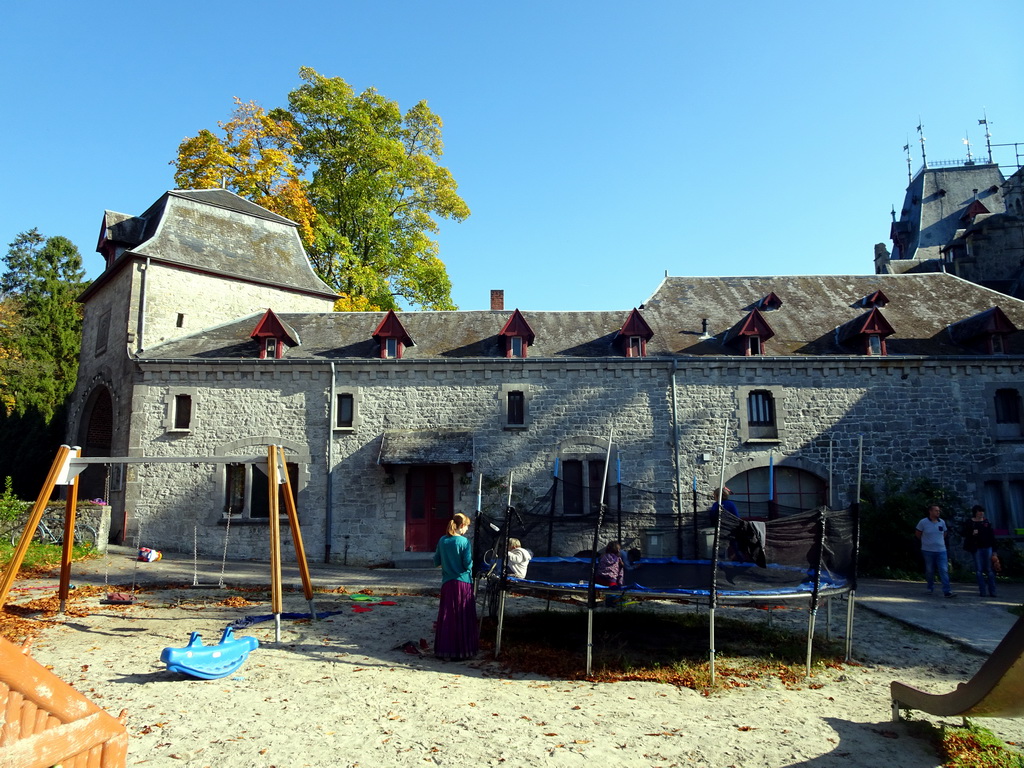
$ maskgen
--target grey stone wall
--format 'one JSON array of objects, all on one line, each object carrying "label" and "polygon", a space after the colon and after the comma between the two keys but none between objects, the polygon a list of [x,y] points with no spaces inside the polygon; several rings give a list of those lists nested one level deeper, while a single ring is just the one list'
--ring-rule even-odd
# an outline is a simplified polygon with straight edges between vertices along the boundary
[{"label": "grey stone wall", "polygon": [[[389,430],[469,430],[475,435],[475,471],[488,481],[483,505],[496,511],[504,507],[504,482],[512,472],[513,500],[524,507],[550,487],[554,462],[562,448],[583,441],[599,452],[613,429],[614,456],[624,483],[654,491],[675,492],[676,472],[670,365],[658,360],[508,361],[337,363],[334,386],[359,391],[357,428],[337,431],[329,427],[330,369],[327,365],[233,364],[190,365],[163,372],[149,363],[135,389],[132,431],[138,455],[194,456],[263,453],[268,442],[284,444],[289,457],[306,457],[297,499],[308,557],[321,560],[326,550],[327,482],[332,482],[331,558],[357,564],[389,563],[404,549],[405,471],[397,467],[392,485],[377,461],[382,433]],[[681,364],[677,377],[678,451],[683,520],[688,531],[692,521],[691,479],[697,478],[702,509],[709,503],[708,490],[718,485],[723,434],[726,448],[726,479],[754,467],[795,466],[832,480],[837,504],[853,500],[863,438],[863,479],[869,483],[892,471],[903,477],[930,476],[970,500],[978,493],[978,474],[987,467],[1020,464],[1021,442],[997,441],[987,403],[993,385],[1024,384],[1021,366],[986,359],[948,365],[914,359],[795,361],[762,358],[750,361],[705,360]],[[224,545],[223,464],[133,466],[129,471],[129,517],[140,522],[146,546],[191,551],[194,533],[199,552],[220,554]],[[770,388],[776,395],[778,437],[772,441],[743,441],[744,387]],[[232,521],[228,557],[266,557],[266,523]],[[176,386],[194,389],[195,428],[187,434],[167,434],[167,396]],[[507,430],[502,399],[510,384],[529,391],[528,427]],[[462,468],[455,468],[455,511],[474,512],[478,477],[464,485]],[[588,536],[562,541],[565,550],[590,548]],[[673,506],[662,514],[670,527],[678,510]],[[642,542],[643,530],[628,529],[628,537]]]}]

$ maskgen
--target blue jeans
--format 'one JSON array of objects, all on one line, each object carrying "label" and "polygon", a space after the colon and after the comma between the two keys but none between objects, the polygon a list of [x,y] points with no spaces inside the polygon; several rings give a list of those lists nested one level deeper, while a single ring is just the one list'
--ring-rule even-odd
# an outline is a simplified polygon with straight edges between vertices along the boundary
[{"label": "blue jeans", "polygon": [[986,575],[988,595],[995,596],[995,575],[992,566],[992,548],[980,548],[973,553],[976,574],[980,595],[985,597],[986,593]]},{"label": "blue jeans", "polygon": [[928,590],[932,591],[934,582],[935,572],[937,569],[940,577],[943,594],[947,595],[951,594],[948,569],[948,556],[946,551],[937,552],[922,550],[922,555],[924,559],[925,575]]}]

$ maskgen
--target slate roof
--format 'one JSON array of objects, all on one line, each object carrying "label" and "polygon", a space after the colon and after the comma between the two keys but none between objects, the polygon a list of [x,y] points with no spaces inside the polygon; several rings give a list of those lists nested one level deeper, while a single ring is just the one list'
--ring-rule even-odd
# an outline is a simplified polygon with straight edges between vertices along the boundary
[{"label": "slate roof", "polygon": [[304,293],[332,297],[336,293],[315,274],[304,251],[294,223],[227,190],[175,190],[167,192],[139,217],[130,218],[109,211],[104,220],[108,235],[129,247],[94,283],[79,300],[84,300],[101,284],[124,264],[136,257],[148,257],[156,261],[248,281],[296,290]]},{"label": "slate roof", "polygon": [[[976,351],[954,343],[947,327],[998,305],[1015,326],[1024,330],[1024,302],[945,273],[928,274],[843,276],[667,277],[639,311],[655,335],[647,342],[647,357],[738,356],[736,348],[723,343],[724,336],[771,291],[783,302],[780,309],[761,312],[776,334],[764,346],[765,356],[860,355],[860,349],[840,344],[837,329],[865,314],[861,299],[881,289],[889,301],[880,311],[895,332],[885,340],[889,357],[908,355],[963,356]],[[400,312],[401,323],[417,345],[404,351],[403,360],[505,357],[499,334],[513,310],[491,311]],[[528,349],[528,359],[623,357],[621,346],[613,342],[632,310],[588,312],[523,312],[537,338]],[[291,313],[273,310],[300,335],[302,345],[285,351],[285,360],[379,359],[380,345],[370,337],[386,315],[382,312],[340,313]],[[256,358],[259,349],[250,336],[262,312],[144,350],[142,360]],[[1006,353],[1024,355],[1024,331],[1015,331],[1006,339]],[[702,320],[707,319],[708,336],[702,336]]]},{"label": "slate roof", "polygon": [[422,431],[388,431],[383,434],[378,463],[382,465],[405,464],[456,464],[463,463],[472,464],[474,457],[474,440],[472,432],[444,430],[424,430]]},{"label": "slate roof", "polygon": [[[960,166],[928,168],[919,172],[908,187],[897,227],[905,233],[906,252],[893,255],[895,263],[903,259],[933,259],[939,257],[941,248],[955,238],[957,229],[964,227],[962,214],[975,200],[975,193],[988,212],[997,213],[1006,210],[1000,187],[1005,180],[997,164],[978,164]],[[890,266],[897,270],[897,263]]]}]

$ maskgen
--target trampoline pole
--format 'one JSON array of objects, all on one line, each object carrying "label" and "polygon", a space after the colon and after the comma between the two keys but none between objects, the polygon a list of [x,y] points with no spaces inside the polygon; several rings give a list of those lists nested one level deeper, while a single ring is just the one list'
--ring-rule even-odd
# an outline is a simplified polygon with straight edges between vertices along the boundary
[{"label": "trampoline pole", "polygon": [[855,600],[855,591],[851,590],[848,594],[847,616],[846,627],[846,654],[845,659],[847,662],[851,661],[852,655],[852,645],[853,623]]},{"label": "trampoline pole", "polygon": [[712,598],[712,603],[709,609],[709,662],[710,686],[714,687],[715,679],[715,609]]},{"label": "trampoline pole", "polygon": [[501,651],[505,602],[505,590],[499,585],[499,601],[498,620],[495,647],[495,657],[499,656]]},{"label": "trampoline pole", "polygon": [[586,658],[586,674],[588,678],[591,674],[592,666],[593,629],[593,602],[588,607],[587,649]]},{"label": "trampoline pole", "polygon": [[831,597],[826,597],[825,601],[826,605],[826,618],[825,637],[827,641],[831,641],[832,607]]},{"label": "trampoline pole", "polygon": [[805,676],[810,677],[811,671],[813,638],[815,623],[815,618],[817,611],[816,607],[809,608],[809,612],[806,657],[806,667]]}]

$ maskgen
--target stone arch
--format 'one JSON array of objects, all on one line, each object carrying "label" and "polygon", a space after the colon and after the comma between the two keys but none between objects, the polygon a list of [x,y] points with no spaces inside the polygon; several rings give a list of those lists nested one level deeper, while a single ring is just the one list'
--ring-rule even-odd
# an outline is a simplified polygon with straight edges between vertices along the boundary
[{"label": "stone arch", "polygon": [[[106,384],[101,383],[93,388],[85,402],[80,419],[76,443],[81,447],[83,456],[95,457],[112,455],[115,411],[113,398]],[[102,498],[109,504],[111,491],[118,492],[120,488],[112,487],[111,466],[102,464],[91,464],[79,475],[78,486],[78,498],[83,499]],[[112,519],[110,535],[112,540],[120,540],[124,527]]]},{"label": "stone arch", "polygon": [[[800,510],[811,509],[828,503],[829,479],[827,468],[814,461],[797,456],[775,458],[771,468],[769,457],[750,457],[732,464],[726,471],[726,484],[733,492],[732,498],[743,516],[764,517],[769,515],[769,498],[774,502],[773,515],[776,511],[786,514]],[[772,487],[769,493],[769,477]]]}]

